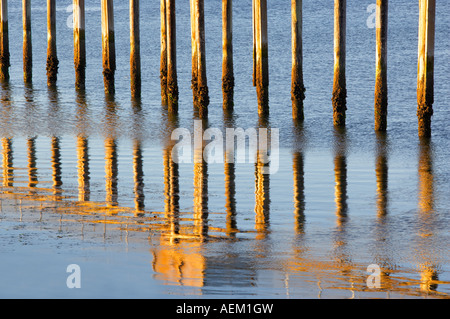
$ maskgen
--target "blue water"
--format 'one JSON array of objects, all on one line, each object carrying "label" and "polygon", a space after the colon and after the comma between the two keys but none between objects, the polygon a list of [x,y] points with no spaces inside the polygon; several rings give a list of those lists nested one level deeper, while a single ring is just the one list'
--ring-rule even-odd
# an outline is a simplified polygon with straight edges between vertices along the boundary
[{"label": "blue water", "polygon": [[[129,83],[129,37],[128,4],[115,2],[115,26],[117,57],[116,90],[114,100],[105,99],[102,79],[100,8],[99,3],[86,2],[87,48],[86,92],[82,96],[75,91],[70,14],[70,1],[57,1],[57,41],[60,64],[56,91],[46,88],[46,7],[32,4],[33,48],[33,87],[23,85],[21,10],[19,3],[9,3],[9,23],[11,62],[9,86],[1,89],[0,137],[10,142],[12,157],[10,164],[6,144],[2,142],[2,209],[0,215],[0,250],[3,262],[0,266],[1,297],[103,297],[196,298],[200,297],[343,298],[416,298],[449,296],[449,235],[450,157],[449,126],[450,81],[449,4],[437,2],[433,136],[430,142],[417,138],[416,95],[418,4],[404,0],[390,1],[388,51],[389,103],[388,131],[384,139],[373,132],[373,100],[375,81],[375,29],[368,27],[370,1],[347,0],[347,129],[339,133],[333,128],[331,98],[333,70],[333,6],[327,1],[304,1],[303,19],[304,78],[306,89],[305,122],[299,129],[291,120],[290,81],[290,1],[269,1],[268,14],[269,21],[270,113],[266,126],[280,129],[280,170],[260,183],[253,163],[235,165],[235,209],[228,209],[224,164],[207,164],[206,188],[195,187],[194,164],[179,164],[178,173],[179,192],[167,194],[167,172],[163,155],[168,135],[176,126],[193,131],[189,5],[177,2],[177,52],[180,99],[178,124],[170,123],[160,101],[159,62],[159,1],[141,2],[142,101],[138,106],[131,99]],[[256,93],[252,83],[251,1],[234,2],[235,109],[232,119],[223,119],[221,83],[221,2],[205,0],[207,71],[210,100],[208,126],[225,131],[225,126],[247,129],[259,127]],[[78,138],[83,135],[88,140],[89,198],[81,199]],[[78,263],[82,270],[82,289],[68,289],[66,266]],[[179,198],[179,226],[185,237],[172,235],[169,227],[177,223],[166,209],[172,195]],[[132,157],[136,141],[140,142],[143,184],[137,192]],[[385,274],[378,289],[367,289],[368,265],[378,264]],[[109,176],[106,142],[112,138],[116,144],[116,173]],[[35,168],[30,170],[29,139],[34,138]],[[57,136],[59,157],[52,156],[52,138]],[[197,228],[207,225],[207,236],[198,236]],[[136,210],[135,200],[141,198],[144,212]],[[61,186],[54,183],[58,166],[60,179]],[[197,204],[200,197],[208,200],[203,206]],[[30,185],[30,176],[36,176],[35,186]],[[195,215],[200,208],[209,213]],[[234,223],[234,232],[226,228]]]}]

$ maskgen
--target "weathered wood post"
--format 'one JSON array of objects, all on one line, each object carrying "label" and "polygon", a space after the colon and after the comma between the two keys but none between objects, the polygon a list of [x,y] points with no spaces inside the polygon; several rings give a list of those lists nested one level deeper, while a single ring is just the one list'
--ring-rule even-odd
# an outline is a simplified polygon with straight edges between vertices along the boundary
[{"label": "weathered wood post", "polygon": [[166,0],[160,0],[160,33],[161,31],[160,40],[161,57],[160,60],[160,72],[161,94],[161,101],[162,105],[167,106],[167,23],[166,4]]},{"label": "weathered wood post", "polygon": [[268,114],[268,106],[269,94],[268,90],[269,82],[268,50],[267,17],[267,0],[255,0],[255,28],[256,50],[256,82],[258,101],[258,110],[259,114]]},{"label": "weathered wood post", "polygon": [[75,87],[78,89],[84,89],[85,87],[86,56],[85,33],[85,0],[73,0],[73,9],[74,43],[74,56],[75,78]]},{"label": "weathered wood post", "polygon": [[31,0],[22,0],[23,24],[23,65],[24,83],[32,83],[32,44],[31,11]]},{"label": "weathered wood post", "polygon": [[9,79],[10,55],[9,51],[8,20],[8,9],[7,0],[1,0],[0,3],[0,81],[8,81]]},{"label": "weathered wood post", "polygon": [[376,73],[375,96],[375,131],[386,131],[387,127],[388,88],[387,81],[387,54],[388,20],[388,0],[377,0],[376,15]]},{"label": "weathered wood post", "polygon": [[204,12],[204,0],[193,0],[193,4],[191,4],[191,8],[193,11],[190,16],[195,20],[191,24],[194,28],[194,39],[196,41],[191,43],[197,47],[193,50],[193,54],[196,54],[196,64],[193,64],[193,68],[197,69],[192,72],[196,77],[192,82],[192,86],[194,98],[194,106],[198,111],[199,118],[207,118],[209,101],[209,93],[207,84],[206,65],[205,25]]},{"label": "weathered wood post", "polygon": [[347,107],[346,106],[346,99],[347,95],[345,70],[346,66],[346,0],[335,0],[334,5],[334,70],[333,93],[332,99],[333,109],[333,121],[335,126],[345,126],[346,114]]},{"label": "weathered wood post", "polygon": [[254,87],[256,87],[256,14],[255,10],[256,6],[255,1],[257,0],[252,0],[252,32],[253,44],[252,51],[253,67],[252,82]]},{"label": "weathered wood post", "polygon": [[166,0],[166,16],[167,48],[167,91],[168,109],[170,113],[178,113],[178,102],[179,96],[178,89],[177,70],[176,47],[176,13],[175,0]]},{"label": "weathered wood post", "polygon": [[102,0],[101,4],[102,20],[102,38],[103,70],[105,93],[108,94],[114,94],[115,90],[114,86],[114,82],[116,66],[115,41],[114,24],[113,0]]},{"label": "weathered wood post", "polygon": [[196,0],[190,0],[190,14],[191,36],[191,47],[192,71],[191,88],[193,92],[193,103],[195,108],[197,105],[197,84],[198,78],[197,80],[198,74],[197,76],[198,70],[198,50],[199,48],[197,44],[197,28],[196,24],[197,22],[195,13],[196,11]]},{"label": "weathered wood post", "polygon": [[419,29],[418,52],[418,72],[417,95],[417,100],[418,106],[417,111],[419,136],[424,137],[431,137],[431,118],[433,114],[433,110],[432,106],[434,101],[434,59],[435,37],[435,20],[436,0],[419,0],[419,7],[420,12],[419,19]]},{"label": "weathered wood post", "polygon": [[141,94],[141,69],[140,46],[140,25],[139,0],[130,0],[130,69],[131,89],[131,93],[133,98],[139,98]]},{"label": "weathered wood post", "polygon": [[233,54],[233,27],[232,0],[222,0],[222,52],[223,56],[222,67],[222,80],[223,102],[223,108],[229,111],[233,109],[234,103],[234,77]]},{"label": "weathered wood post", "polygon": [[302,0],[291,0],[292,30],[292,72],[291,91],[292,109],[293,119],[295,120],[304,121],[303,102],[305,95],[305,89],[303,81],[303,61],[302,38]]},{"label": "weathered wood post", "polygon": [[49,86],[55,85],[57,80],[58,67],[59,63],[57,56],[56,37],[56,0],[47,0],[47,64],[46,68],[47,74],[47,82]]}]

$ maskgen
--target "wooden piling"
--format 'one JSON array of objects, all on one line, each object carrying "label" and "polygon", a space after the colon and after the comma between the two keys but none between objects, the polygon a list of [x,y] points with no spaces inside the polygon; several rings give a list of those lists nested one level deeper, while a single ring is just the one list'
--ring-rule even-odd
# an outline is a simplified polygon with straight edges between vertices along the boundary
[{"label": "wooden piling", "polygon": [[433,114],[433,110],[432,106],[434,101],[434,59],[435,37],[435,16],[436,0],[419,0],[419,6],[420,13],[419,18],[419,29],[418,52],[418,72],[417,95],[417,100],[418,106],[417,110],[418,122],[418,132],[421,137],[431,137],[431,118]]},{"label": "wooden piling", "polygon": [[140,46],[140,25],[139,0],[130,0],[130,69],[131,89],[131,93],[133,98],[139,98],[141,94],[141,69]]},{"label": "wooden piling", "polygon": [[22,16],[23,24],[23,67],[24,83],[31,83],[32,79],[32,43],[31,20],[31,0],[22,0],[22,6],[23,18]]},{"label": "wooden piling", "polygon": [[197,93],[196,95],[197,90],[198,56],[197,34],[197,30],[196,23],[197,21],[195,17],[196,7],[196,0],[190,0],[190,14],[191,36],[191,47],[192,71],[191,88],[193,92],[193,104],[195,108],[197,105]]},{"label": "wooden piling", "polygon": [[233,39],[232,4],[232,0],[222,0],[222,51],[223,55],[222,68],[222,80],[223,102],[223,106],[224,110],[232,111],[234,104],[234,78],[233,55]]},{"label": "wooden piling", "polygon": [[75,78],[75,87],[78,89],[85,89],[85,81],[86,59],[85,31],[85,0],[73,0],[73,10],[74,44],[74,56]]},{"label": "wooden piling", "polygon": [[162,105],[167,106],[167,23],[166,4],[166,0],[160,0],[160,33],[161,31],[160,40],[161,53],[160,64],[160,72],[161,94],[161,101]]},{"label": "wooden piling", "polygon": [[388,25],[388,0],[377,0],[376,15],[376,73],[375,96],[375,131],[386,131],[387,126],[388,89],[387,82],[387,41],[388,33],[387,35]]},{"label": "wooden piling", "polygon": [[260,115],[268,112],[268,102],[269,96],[268,92],[269,80],[268,54],[267,13],[267,0],[255,0],[255,29],[256,51],[256,84],[258,100],[258,111]]},{"label": "wooden piling", "polygon": [[103,70],[105,93],[108,94],[114,94],[115,90],[114,86],[114,82],[116,66],[115,41],[114,24],[113,0],[102,0],[101,3],[102,25],[102,38]]},{"label": "wooden piling", "polygon": [[47,63],[46,67],[47,75],[47,82],[49,86],[55,85],[57,80],[58,67],[59,63],[57,56],[56,35],[56,0],[47,0]]},{"label": "wooden piling", "polygon": [[8,9],[7,0],[1,0],[0,3],[0,81],[8,81],[9,79],[10,56],[9,49],[8,23]]},{"label": "wooden piling", "polygon": [[209,92],[207,84],[206,65],[205,25],[204,14],[204,0],[194,0],[191,6],[193,13],[191,16],[195,21],[190,23],[194,27],[195,39],[195,43],[191,43],[197,47],[196,52],[197,57],[196,64],[196,76],[195,83],[193,79],[192,85],[194,98],[194,106],[198,111],[199,118],[206,118],[208,113],[209,97]]},{"label": "wooden piling", "polygon": [[291,0],[292,30],[292,69],[291,92],[292,108],[293,120],[304,121],[303,102],[305,98],[305,89],[303,81],[303,63],[302,40],[302,0]]},{"label": "wooden piling", "polygon": [[167,49],[167,91],[168,109],[170,113],[178,113],[178,101],[179,97],[177,75],[176,45],[176,11],[175,0],[166,0],[166,15]]},{"label": "wooden piling", "polygon": [[255,1],[257,0],[252,0],[252,37],[253,41],[252,52],[253,68],[252,81],[254,87],[256,87],[256,26],[255,28],[256,22],[256,16],[255,7],[256,9]]},{"label": "wooden piling", "polygon": [[346,114],[347,107],[346,106],[346,99],[347,95],[345,70],[346,66],[346,0],[335,0],[334,5],[334,70],[333,93],[332,99],[333,109],[333,121],[335,126],[345,126]]}]

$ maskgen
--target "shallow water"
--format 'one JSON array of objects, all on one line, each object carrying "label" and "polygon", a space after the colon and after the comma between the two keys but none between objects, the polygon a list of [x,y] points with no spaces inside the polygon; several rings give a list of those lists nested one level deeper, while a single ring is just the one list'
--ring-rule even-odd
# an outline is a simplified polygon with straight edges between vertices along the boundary
[{"label": "shallow water", "polygon": [[[306,88],[305,123],[296,127],[290,117],[290,32],[290,1],[269,2],[270,117],[258,119],[256,94],[251,81],[251,1],[235,3],[235,110],[231,116],[223,116],[221,86],[220,1],[205,2],[208,82],[211,102],[208,122],[203,127],[224,128],[280,128],[279,171],[268,176],[261,173],[262,166],[249,163],[188,163],[176,165],[169,160],[171,131],[178,127],[195,131],[190,78],[189,7],[177,4],[177,44],[180,108],[179,118],[170,120],[160,102],[159,69],[159,2],[142,3],[141,43],[143,87],[141,102],[131,101],[129,86],[128,5],[115,4],[118,67],[115,98],[105,98],[101,68],[100,6],[87,3],[87,90],[82,93],[75,91],[72,57],[72,31],[67,25],[69,1],[58,2],[58,53],[60,65],[57,88],[47,89],[45,72],[45,7],[33,7],[34,85],[24,86],[22,78],[21,8],[16,4],[9,4],[11,82],[1,88],[0,136],[2,140],[0,243],[0,297],[122,297],[179,298],[183,297],[356,298],[397,298],[450,297],[449,252],[450,173],[449,110],[449,57],[448,30],[450,11],[447,3],[437,3],[435,94],[432,140],[420,140],[417,136],[416,101],[417,28],[418,8],[405,0],[390,1],[389,29],[389,133],[377,136],[373,131],[374,48],[375,30],[367,27],[369,1],[348,1],[348,106],[346,130],[334,130],[331,115],[333,7],[320,1],[304,3],[304,75]],[[68,289],[66,267],[77,263],[82,269],[82,289]],[[382,271],[379,289],[367,287],[368,265],[378,264]]]}]

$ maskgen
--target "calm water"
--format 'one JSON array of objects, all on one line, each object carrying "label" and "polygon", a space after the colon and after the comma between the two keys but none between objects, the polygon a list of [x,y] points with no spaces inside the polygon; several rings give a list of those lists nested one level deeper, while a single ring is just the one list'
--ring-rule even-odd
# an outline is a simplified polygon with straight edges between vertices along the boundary
[{"label": "calm water", "polygon": [[[389,1],[389,126],[387,135],[377,136],[373,131],[373,95],[375,68],[375,30],[367,27],[369,1],[348,0],[347,63],[348,106],[346,131],[336,131],[332,126],[333,6],[327,1],[304,1],[304,33],[305,123],[301,128],[293,125],[290,115],[290,1],[269,1],[270,116],[265,122],[258,118],[256,92],[252,85],[251,24],[251,0],[234,3],[235,87],[235,113],[229,118],[222,114],[220,0],[205,1],[208,82],[211,102],[207,126],[223,130],[227,127],[256,128],[261,126],[280,129],[280,165],[278,173],[264,176],[256,164],[174,164],[170,162],[168,137],[176,126],[193,130],[189,14],[187,1],[177,3],[177,45],[180,112],[177,120],[169,121],[160,102],[159,65],[159,0],[141,3],[142,102],[130,101],[128,4],[117,1],[115,7],[117,62],[115,99],[105,99],[101,65],[100,5],[87,0],[87,90],[83,94],[75,92],[72,47],[72,31],[67,25],[71,1],[58,1],[57,20],[59,69],[57,89],[46,88],[46,7],[32,7],[34,70],[32,86],[24,86],[22,78],[22,40],[20,3],[9,3],[11,82],[1,88],[0,136],[2,140],[0,238],[0,297],[139,297],[162,298],[200,297],[339,298],[417,298],[450,296],[449,230],[450,208],[450,138],[449,41],[450,5],[441,1],[437,4],[435,94],[432,140],[421,141],[417,136],[416,93],[418,5],[406,0]],[[82,289],[70,290],[66,285],[68,264],[78,264],[82,271]],[[382,268],[380,289],[367,288],[367,267],[373,263]]]}]

